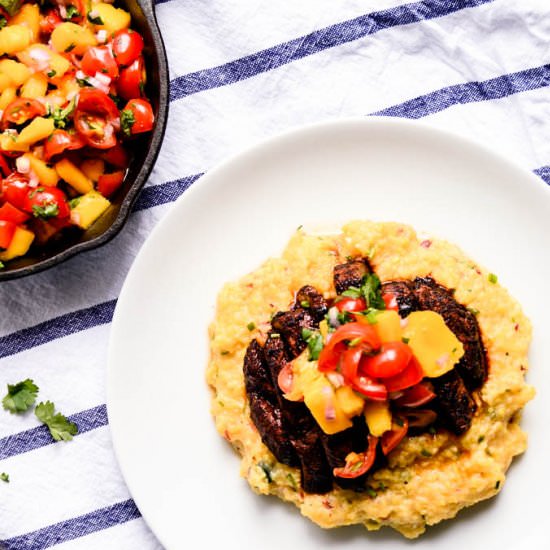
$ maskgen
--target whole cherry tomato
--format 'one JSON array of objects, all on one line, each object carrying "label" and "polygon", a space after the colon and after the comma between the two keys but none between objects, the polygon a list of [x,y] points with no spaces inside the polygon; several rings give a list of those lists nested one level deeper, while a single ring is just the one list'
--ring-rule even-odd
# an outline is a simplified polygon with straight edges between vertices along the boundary
[{"label": "whole cherry tomato", "polygon": [[124,29],[116,32],[111,43],[114,56],[118,65],[123,67],[128,66],[140,56],[144,46],[144,41],[140,34],[130,29]]},{"label": "whole cherry tomato", "polygon": [[34,216],[44,220],[51,218],[67,218],[70,214],[70,209],[66,199],[65,193],[60,189],[56,187],[38,187],[30,191],[27,198],[28,204],[27,210],[33,213]]},{"label": "whole cherry tomato", "polygon": [[128,100],[136,98],[142,97],[146,80],[146,76],[143,57],[140,56],[127,67],[120,71],[120,74],[116,84],[117,93],[124,99]]},{"label": "whole cherry tomato", "polygon": [[112,79],[116,78],[119,74],[118,67],[111,49],[107,46],[89,47],[84,54],[81,61],[81,67],[84,73],[93,77],[97,73],[103,74]]},{"label": "whole cherry tomato", "polygon": [[154,121],[154,114],[150,102],[144,99],[131,99],[121,112],[121,126],[124,133],[128,136],[150,131],[152,129]]}]

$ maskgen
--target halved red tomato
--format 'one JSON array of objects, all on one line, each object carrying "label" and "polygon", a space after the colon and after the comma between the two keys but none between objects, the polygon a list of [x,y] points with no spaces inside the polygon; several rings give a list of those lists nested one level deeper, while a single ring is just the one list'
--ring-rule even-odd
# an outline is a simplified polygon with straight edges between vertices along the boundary
[{"label": "halved red tomato", "polygon": [[143,94],[143,88],[146,82],[146,76],[143,57],[140,56],[126,68],[122,70],[116,83],[116,87],[118,95],[127,100],[141,97]]},{"label": "halved red tomato", "polygon": [[0,249],[7,249],[11,242],[16,228],[16,224],[10,221],[0,220]]},{"label": "halved red tomato", "polygon": [[355,298],[344,296],[334,304],[337,309],[341,312],[356,312],[363,311],[367,308],[365,298]]},{"label": "halved red tomato", "polygon": [[25,222],[30,216],[26,213],[12,205],[10,202],[6,202],[0,207],[0,220],[12,222],[17,225]]},{"label": "halved red tomato", "polygon": [[117,63],[121,66],[128,66],[140,56],[144,46],[144,41],[140,34],[130,29],[124,29],[115,33],[111,45]]},{"label": "halved red tomato", "polygon": [[406,418],[399,417],[397,422],[392,422],[392,429],[384,433],[381,438],[381,448],[384,455],[388,454],[400,443],[407,433],[408,429],[408,422]]},{"label": "halved red tomato", "polygon": [[101,175],[98,179],[97,188],[100,193],[104,196],[108,198],[119,188],[122,183],[124,179],[124,171],[118,171],[113,173]]},{"label": "halved red tomato", "polygon": [[107,149],[115,146],[117,142],[116,132],[120,129],[119,113],[115,103],[108,95],[96,89],[89,88],[85,88],[80,91],[78,104],[74,114],[74,121],[75,127],[80,135],[90,146],[101,149]]},{"label": "halved red tomato", "polygon": [[44,143],[44,158],[47,162],[54,156],[59,154],[66,150],[74,150],[82,148],[86,145],[85,140],[77,133],[70,133],[64,130],[56,129],[46,140]]},{"label": "halved red tomato", "polygon": [[405,369],[397,375],[384,379],[384,383],[388,391],[391,392],[402,390],[415,385],[421,381],[424,375],[420,364],[417,359],[413,355]]},{"label": "halved red tomato", "polygon": [[60,189],[56,187],[45,187],[47,186],[34,189],[28,193],[28,211],[33,213],[34,216],[44,220],[52,218],[67,218],[70,214],[70,209],[66,199],[65,193]]},{"label": "halved red tomato", "polygon": [[144,99],[131,99],[121,112],[121,124],[123,132],[128,136],[150,131],[153,127],[154,119],[154,114],[150,102]]},{"label": "halved red tomato", "polygon": [[1,185],[2,191],[2,199],[10,203],[17,208],[23,210],[27,210],[28,206],[27,197],[29,189],[28,183],[30,179],[16,172],[14,172],[3,180]]},{"label": "halved red tomato", "polygon": [[388,391],[385,385],[366,376],[359,374],[352,382],[352,388],[356,391],[373,400],[378,401],[386,401],[388,397]]},{"label": "halved red tomato", "polygon": [[17,98],[8,104],[6,108],[3,112],[1,123],[2,129],[8,128],[10,124],[20,125],[37,116],[42,116],[46,114],[46,107],[39,101],[35,99],[25,98]]},{"label": "halved red tomato", "polygon": [[333,469],[333,475],[336,477],[351,479],[356,478],[366,473],[373,465],[376,455],[376,450],[379,439],[369,434],[368,437],[368,447],[366,451],[362,453],[349,453],[346,457],[346,464],[342,467]]},{"label": "halved red tomato", "polygon": [[435,394],[426,382],[421,382],[416,385],[404,390],[402,395],[394,401],[397,406],[402,407],[417,407],[425,404],[435,398]]},{"label": "halved red tomato", "polygon": [[97,73],[103,74],[112,79],[116,78],[119,73],[118,66],[111,50],[108,46],[89,47],[84,54],[81,61],[81,67],[84,73],[93,77]]},{"label": "halved red tomato", "polygon": [[409,346],[402,342],[397,341],[395,342],[388,342],[381,345],[379,352],[375,355],[363,358],[360,367],[361,371],[372,377],[379,378],[387,378],[397,375],[406,368],[412,356],[412,351]]},{"label": "halved red tomato", "polygon": [[388,292],[383,294],[382,293],[382,297],[386,306],[386,310],[391,310],[398,311],[399,309],[396,296],[395,294]]},{"label": "halved red tomato", "polygon": [[[119,169],[124,169],[128,167],[129,161],[128,154],[125,148],[122,145],[118,144],[113,147],[102,151],[101,150],[100,156],[104,161],[110,164]],[[94,151],[94,157],[96,154]]]}]

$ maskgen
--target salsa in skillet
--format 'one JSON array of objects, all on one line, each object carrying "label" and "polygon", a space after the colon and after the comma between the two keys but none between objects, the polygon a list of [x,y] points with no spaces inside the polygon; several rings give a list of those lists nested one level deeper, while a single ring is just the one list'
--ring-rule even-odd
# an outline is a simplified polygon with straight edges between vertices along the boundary
[{"label": "salsa in skillet", "polygon": [[146,73],[142,52],[144,45],[143,37],[131,28],[130,13],[109,3],[96,0],[48,0],[41,2],[23,2],[19,0],[0,0],[0,224],[0,268],[8,261],[26,254],[30,248],[44,246],[68,227],[89,228],[110,206],[110,199],[122,184],[129,161],[127,144],[135,135],[151,131],[154,123],[153,109],[145,94]]}]

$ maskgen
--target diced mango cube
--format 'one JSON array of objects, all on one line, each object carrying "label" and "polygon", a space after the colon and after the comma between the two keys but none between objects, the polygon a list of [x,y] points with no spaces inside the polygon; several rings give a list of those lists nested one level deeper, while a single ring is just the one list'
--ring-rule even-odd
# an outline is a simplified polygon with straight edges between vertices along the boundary
[{"label": "diced mango cube", "polygon": [[27,153],[23,156],[29,160],[31,170],[36,176],[41,184],[47,186],[56,186],[59,180],[58,174],[54,168],[50,167],[42,160],[37,157],[31,153]]},{"label": "diced mango cube", "polygon": [[32,120],[30,124],[23,129],[17,138],[17,142],[22,145],[31,145],[51,135],[55,129],[54,121],[51,118],[37,117]]},{"label": "diced mango cube", "polygon": [[105,162],[101,159],[98,158],[94,159],[87,159],[82,162],[80,166],[80,170],[84,173],[85,176],[94,182],[97,182],[100,176],[104,174],[105,170]]},{"label": "diced mango cube", "polygon": [[25,255],[28,251],[33,241],[35,236],[33,232],[17,226],[11,242],[6,250],[0,253],[0,261],[7,261],[17,257]]},{"label": "diced mango cube", "polygon": [[108,200],[99,193],[95,191],[91,191],[79,197],[77,205],[71,210],[71,221],[83,229],[86,229],[101,216],[110,205],[110,201]]},{"label": "diced mango cube", "polygon": [[0,149],[4,151],[22,152],[26,152],[30,149],[28,144],[18,142],[17,135],[7,132],[5,132],[0,135]]},{"label": "diced mango cube", "polygon": [[451,330],[447,326],[442,316],[433,311],[420,311],[411,313],[406,319],[402,332],[404,337],[408,339],[408,344],[422,367],[425,377],[439,377],[451,370],[464,354],[464,347]]},{"label": "diced mango cube", "polygon": [[83,55],[88,48],[97,44],[97,41],[93,32],[89,29],[81,26],[75,23],[67,22],[59,24],[53,31],[51,35],[51,42],[54,49],[60,53],[67,53],[71,52],[77,55]]},{"label": "diced mango cube", "polygon": [[93,6],[93,10],[97,12],[103,24],[95,27],[101,29],[106,29],[108,32],[113,33],[129,27],[131,18],[130,13],[120,8],[116,8],[110,4],[104,3],[99,3]]},{"label": "diced mango cube", "polygon": [[2,90],[0,97],[0,109],[3,110],[17,97],[16,89],[13,85]]},{"label": "diced mango cube", "polygon": [[22,97],[34,99],[43,97],[46,95],[48,87],[48,80],[43,73],[35,73],[22,85],[20,92],[20,96]]},{"label": "diced mango cube", "polygon": [[351,417],[358,415],[362,412],[366,401],[360,397],[348,386],[342,386],[336,389],[336,398],[342,410],[346,416]]},{"label": "diced mango cube", "polygon": [[14,85],[18,87],[25,83],[29,78],[31,76],[31,72],[28,67],[24,64],[11,59],[2,59],[0,62],[0,72],[10,77]]},{"label": "diced mango cube", "polygon": [[402,336],[401,332],[401,319],[398,313],[392,309],[379,312],[376,316],[376,322],[373,326],[379,337],[382,343],[401,341]]},{"label": "diced mango cube", "polygon": [[324,376],[304,389],[304,402],[323,431],[330,435],[344,430],[352,426],[352,422],[343,411],[336,397],[334,388]]},{"label": "diced mango cube", "polygon": [[7,26],[0,30],[0,55],[9,54],[7,55],[12,55],[26,48],[32,42],[32,32],[27,26],[19,25],[15,25],[11,26]]},{"label": "diced mango cube", "polygon": [[374,437],[379,437],[386,431],[391,430],[392,424],[392,416],[390,411],[388,401],[367,401],[365,405],[365,410],[364,412],[369,431]]},{"label": "diced mango cube", "polygon": [[29,3],[21,6],[18,11],[10,20],[8,26],[18,25],[25,26],[30,29],[31,33],[32,33],[31,40],[38,40],[40,29],[40,14],[39,5],[34,3]]},{"label": "diced mango cube", "polygon": [[63,158],[55,164],[55,168],[59,176],[79,193],[84,194],[94,189],[93,183],[76,165],[66,158]]}]

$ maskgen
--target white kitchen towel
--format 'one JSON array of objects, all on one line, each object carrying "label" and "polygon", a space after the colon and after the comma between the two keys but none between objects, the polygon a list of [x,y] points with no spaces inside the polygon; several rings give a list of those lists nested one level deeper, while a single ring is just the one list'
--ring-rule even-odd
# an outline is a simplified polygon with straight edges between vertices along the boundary
[{"label": "white kitchen towel", "polygon": [[220,160],[257,141],[296,126],[338,117],[379,115],[424,119],[428,124],[453,131],[493,147],[550,182],[550,5],[544,0],[426,0],[410,3],[394,0],[164,0],[155,6],[167,50],[171,74],[170,115],[165,139],[156,166],[123,231],[110,243],[42,273],[0,284],[0,390],[5,394],[5,385],[31,377],[40,387],[40,398],[49,399],[78,425],[79,433],[70,443],[55,443],[33,414],[12,415],[0,410],[0,472],[9,473],[10,483],[0,482],[0,545],[9,550],[39,550],[54,546],[73,549],[153,550],[161,547],[144,522],[123,481],[114,457],[105,406],[106,355],[112,314],[122,283],[140,246],[177,197]]}]

